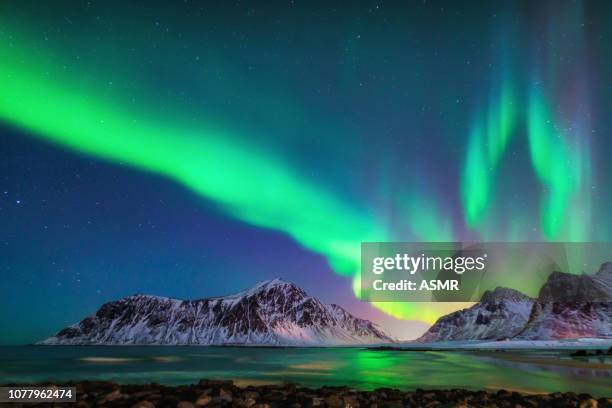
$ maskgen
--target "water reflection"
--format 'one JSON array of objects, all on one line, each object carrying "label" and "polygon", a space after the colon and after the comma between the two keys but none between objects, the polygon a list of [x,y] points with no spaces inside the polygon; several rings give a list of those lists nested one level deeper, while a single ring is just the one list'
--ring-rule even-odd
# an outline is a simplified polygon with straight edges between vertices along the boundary
[{"label": "water reflection", "polygon": [[203,378],[236,380],[240,384],[277,383],[287,381],[311,387],[330,386],[347,386],[359,389],[389,387],[407,390],[419,388],[456,388],[496,390],[502,388],[524,392],[546,392],[565,391],[584,392],[599,396],[610,396],[610,382],[612,367],[609,360],[600,361],[592,358],[573,359],[560,352],[545,352],[411,351],[381,351],[353,348],[329,349],[325,348],[295,349],[196,347],[93,347],[0,347],[0,383],[25,383],[43,381],[94,380],[109,380],[126,383],[138,383],[155,382],[169,384],[195,383]]}]

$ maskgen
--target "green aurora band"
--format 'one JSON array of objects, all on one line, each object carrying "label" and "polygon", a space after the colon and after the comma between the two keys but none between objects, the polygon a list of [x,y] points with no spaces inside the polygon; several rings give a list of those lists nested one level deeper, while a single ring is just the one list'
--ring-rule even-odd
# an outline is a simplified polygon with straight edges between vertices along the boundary
[{"label": "green aurora band", "polygon": [[[570,138],[562,129],[555,125],[556,121],[546,104],[541,93],[536,88],[529,94],[528,111],[528,134],[530,153],[535,173],[540,181],[548,188],[542,200],[540,213],[542,232],[547,239],[565,239],[573,241],[583,241],[588,239],[586,229],[589,221],[585,220],[588,195],[582,188],[590,175],[588,151],[579,144],[575,143],[569,144]],[[583,202],[574,205],[576,198]],[[570,217],[569,209],[574,208]]]},{"label": "green aurora band", "polygon": [[466,224],[470,227],[476,227],[486,213],[492,200],[496,169],[501,159],[516,125],[515,97],[509,80],[505,80],[497,97],[493,97],[486,115],[479,116],[473,124],[469,137],[468,146],[461,181],[461,198],[463,204]]},{"label": "green aurora band", "polygon": [[[539,89],[534,88],[529,93],[526,112],[520,112],[521,118],[525,117],[529,152],[533,170],[543,187],[540,212],[540,224],[543,238],[548,240],[583,241],[588,239],[588,201],[589,193],[583,189],[591,175],[588,148],[579,143],[570,143],[571,139],[561,127],[557,125],[559,121],[552,113]],[[478,118],[473,124],[469,139],[461,180],[461,195],[466,226],[480,230],[481,236],[486,233],[480,227],[494,201],[494,188],[498,185],[496,172],[510,139],[513,135],[517,126],[517,103],[509,83],[504,83],[497,102],[491,104],[487,114]],[[511,240],[515,239],[521,235],[513,232]]]},{"label": "green aurora band", "polygon": [[[498,180],[497,169],[506,152],[509,140],[525,132],[532,169],[542,187],[539,212],[540,238],[547,240],[581,242],[595,239],[591,229],[592,165],[589,140],[590,126],[589,119],[587,73],[588,58],[586,54],[584,2],[576,2],[562,7],[551,7],[545,21],[549,28],[541,45],[535,40],[534,45],[548,51],[534,60],[531,70],[531,81],[525,82],[519,87],[510,74],[511,58],[504,58],[500,65],[505,68],[499,81],[498,91],[492,92],[484,114],[477,115],[471,126],[461,177],[460,191],[465,224],[479,233],[479,237],[498,239],[500,234],[492,234],[485,229],[490,226],[489,210],[495,206],[496,187],[510,182],[510,180]],[[519,223],[527,223],[523,214],[517,213],[510,216],[506,239],[513,240],[525,239],[525,233],[520,232]],[[565,100],[562,92],[572,88],[571,99]],[[517,37],[512,33],[505,37],[508,42]],[[575,48],[566,46],[567,42],[578,44]]]},{"label": "green aurora band", "polygon": [[181,183],[193,191],[219,204],[230,215],[255,226],[284,231],[306,248],[326,256],[334,270],[346,275],[352,275],[359,266],[359,241],[364,240],[383,240],[387,235],[376,227],[370,218],[296,176],[289,168],[245,144],[236,142],[223,130],[201,125],[196,128],[184,128],[127,108],[124,104],[92,98],[97,93],[82,89],[71,89],[68,81],[47,76],[33,68],[43,65],[24,62],[21,56],[4,46],[0,51],[0,86],[1,90],[0,118],[45,140],[106,160],[128,164],[137,168],[167,177]]},{"label": "green aurora band", "polygon": [[[334,271],[345,276],[352,276],[353,288],[359,281],[360,241],[388,241],[388,232],[376,226],[373,219],[299,177],[280,161],[264,155],[252,146],[239,142],[224,130],[203,125],[183,128],[175,123],[167,123],[118,100],[105,100],[90,89],[72,86],[72,82],[58,71],[49,73],[46,61],[32,61],[23,48],[1,44],[0,49],[0,119],[40,139],[101,159],[130,166],[166,177],[180,183],[201,196],[216,203],[227,214],[252,225],[284,232],[305,248],[325,256]],[[437,317],[463,305],[437,304],[423,312],[420,307],[407,303],[378,303],[376,307],[398,318],[412,318],[433,322]]]}]

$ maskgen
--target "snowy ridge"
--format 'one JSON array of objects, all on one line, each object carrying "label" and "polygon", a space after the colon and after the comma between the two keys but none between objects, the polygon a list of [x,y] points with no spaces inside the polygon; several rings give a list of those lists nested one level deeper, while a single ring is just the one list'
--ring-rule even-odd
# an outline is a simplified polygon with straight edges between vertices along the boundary
[{"label": "snowy ridge", "polygon": [[451,341],[490,340],[506,340],[519,341],[523,344],[535,341],[562,340],[588,338],[593,339],[612,339],[612,263],[608,262],[602,265],[597,273],[592,275],[576,275],[553,271],[541,288],[537,299],[533,299],[513,289],[499,288],[484,293],[480,302],[469,308],[442,317],[417,341],[429,343]]},{"label": "snowy ridge", "polygon": [[395,341],[372,322],[354,317],[338,305],[327,305],[315,298],[307,295],[302,289],[291,283],[278,279],[258,283],[251,288],[230,296],[196,300],[182,300],[144,295],[135,295],[104,304],[96,313],[38,343],[48,345],[126,345],[130,344],[195,345],[216,345],[231,344],[254,345],[340,345],[386,343]]},{"label": "snowy ridge", "polygon": [[493,291],[488,291],[484,293],[480,302],[470,308],[454,312],[440,318],[418,341],[425,342],[433,342],[457,340],[495,340],[513,337],[520,332],[528,321],[534,300],[527,296],[515,290],[506,288],[497,288]]},{"label": "snowy ridge", "polygon": [[532,308],[528,323],[516,338],[523,340],[563,339],[588,338],[612,338],[612,267],[612,263],[608,262],[602,265],[597,273],[593,275],[574,275],[556,272],[550,275],[547,281],[540,290],[538,300]]}]

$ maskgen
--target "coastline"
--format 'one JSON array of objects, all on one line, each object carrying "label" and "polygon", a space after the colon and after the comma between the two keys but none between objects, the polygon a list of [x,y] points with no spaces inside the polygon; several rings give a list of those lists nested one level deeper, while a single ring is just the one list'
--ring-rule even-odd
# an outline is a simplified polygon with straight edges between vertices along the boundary
[{"label": "coastline", "polygon": [[[510,391],[502,389],[496,392],[472,391],[461,389],[445,389],[405,391],[389,388],[381,388],[370,391],[359,391],[346,387],[322,387],[317,389],[301,387],[295,384],[238,386],[232,380],[209,380],[203,379],[196,384],[176,386],[168,386],[157,384],[144,384],[136,385],[99,381],[68,382],[60,385],[76,387],[77,403],[53,403],[55,407],[60,406],[86,408],[97,406],[110,408],[121,407],[144,408],[167,407],[187,408],[208,407],[230,407],[263,408],[291,407],[296,408],[307,407],[354,408],[361,407],[384,408],[399,408],[405,406],[432,407],[469,407],[473,406],[492,407],[504,406],[513,407],[612,407],[612,398],[595,398],[587,394],[578,394],[573,392],[542,394],[529,394]],[[11,408],[32,406],[32,403],[10,403]],[[41,385],[52,385],[47,383]]]},{"label": "coastline", "polygon": [[411,391],[418,389],[459,389],[493,392],[503,389],[529,394],[563,392],[585,393],[596,397],[610,397],[610,356],[591,351],[513,350],[392,350],[360,348],[293,348],[187,347],[152,346],[142,347],[93,346],[81,347],[10,346],[0,348],[0,364],[3,374],[0,382],[18,384],[57,383],[92,381],[115,382],[119,384],[138,384],[157,383],[172,387],[196,383],[203,378],[230,380],[239,386],[292,383],[311,388],[347,386],[358,390],[369,391],[382,387]]}]

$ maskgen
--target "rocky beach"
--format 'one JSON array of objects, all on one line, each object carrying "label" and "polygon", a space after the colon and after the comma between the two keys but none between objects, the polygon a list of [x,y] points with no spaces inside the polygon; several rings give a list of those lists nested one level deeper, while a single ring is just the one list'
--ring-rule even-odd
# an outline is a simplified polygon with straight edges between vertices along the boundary
[{"label": "rocky beach", "polygon": [[383,408],[418,407],[525,407],[560,407],[593,408],[612,407],[612,398],[594,398],[587,394],[577,394],[573,392],[545,394],[525,394],[503,390],[495,392],[471,391],[461,389],[401,391],[397,389],[381,388],[371,391],[359,391],[346,387],[324,387],[317,389],[304,388],[293,384],[239,386],[230,381],[201,380],[196,384],[172,387],[157,384],[123,385],[110,382],[82,382],[61,384],[77,388],[77,403],[50,404],[14,403],[0,405],[13,408],[42,406],[99,407],[113,408],[118,407],[144,408],[167,407],[172,408],[231,407],[264,408],[287,407],[297,408],[304,407],[339,408],[360,407]]}]

